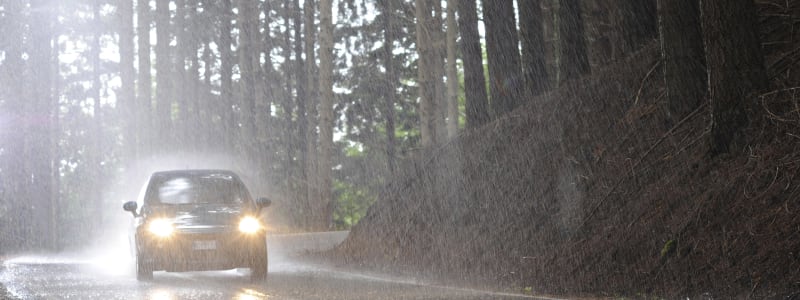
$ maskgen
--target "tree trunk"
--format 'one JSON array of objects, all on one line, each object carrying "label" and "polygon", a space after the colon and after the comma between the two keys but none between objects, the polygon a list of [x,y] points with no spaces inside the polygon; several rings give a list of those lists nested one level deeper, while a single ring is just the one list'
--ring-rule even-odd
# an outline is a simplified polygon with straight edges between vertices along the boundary
[{"label": "tree trunk", "polygon": [[[50,170],[51,190],[49,211],[50,225],[48,229],[50,245],[49,243],[49,249],[58,251],[62,249],[61,237],[62,227],[61,217],[62,213],[60,208],[61,198],[61,181],[59,165],[62,157],[60,143],[62,129],[60,119],[60,98],[57,92],[61,90],[61,76],[58,71],[59,69],[59,48],[54,46],[50,50],[50,75],[52,79],[51,85],[53,93],[50,101],[50,131],[49,150],[52,163]],[[53,3],[54,11],[60,11],[60,2]],[[57,35],[53,36],[53,44],[57,45]],[[132,81],[130,88],[133,91]],[[133,100],[133,96],[129,99]]]},{"label": "tree trunk", "polygon": [[447,11],[446,37],[447,59],[446,71],[447,83],[447,128],[448,138],[452,139],[456,137],[458,133],[458,87],[459,83],[456,58],[456,48],[457,32],[455,16],[456,16],[456,9],[455,5],[458,0],[448,0],[446,9]]},{"label": "tree trunk", "polygon": [[238,18],[239,40],[237,51],[239,60],[240,82],[240,93],[241,97],[239,101],[241,111],[240,120],[242,128],[241,135],[238,144],[240,154],[253,164],[260,165],[260,161],[256,155],[256,128],[255,124],[256,120],[256,97],[257,69],[260,65],[258,48],[259,42],[259,29],[258,10],[255,1],[247,0],[238,0]]},{"label": "tree trunk", "polygon": [[558,25],[558,33],[560,41],[559,46],[559,70],[558,79],[559,85],[568,80],[580,77],[590,72],[590,66],[588,61],[584,30],[584,24],[579,0],[560,0],[559,4],[557,21]]},{"label": "tree trunk", "polygon": [[221,119],[223,126],[219,130],[219,134],[225,142],[224,148],[228,153],[232,154],[236,152],[236,148],[235,144],[239,141],[240,136],[238,122],[234,113],[234,107],[236,103],[233,90],[232,71],[235,58],[231,48],[232,44],[232,25],[233,13],[231,0],[221,0],[220,17],[220,36],[219,40],[220,56],[220,79],[221,83],[220,112]]},{"label": "tree trunk", "polygon": [[[103,28],[100,18],[100,4],[98,0],[94,0],[92,4],[92,23],[95,30],[91,39],[88,59],[91,65],[92,73],[91,72],[92,83],[89,94],[93,101],[93,111],[91,127],[91,134],[94,138],[89,148],[91,151],[87,160],[87,164],[86,168],[90,176],[89,182],[95,186],[104,186],[103,180],[104,176],[103,163],[106,151],[103,138],[104,118],[101,102],[101,91],[102,87],[100,66],[101,62],[100,54],[101,50],[101,33],[98,29]],[[89,199],[91,203],[90,209],[93,213],[89,214],[95,217],[90,222],[92,223],[91,230],[100,230],[102,227],[103,203],[103,196],[101,190],[97,189],[90,192]],[[90,235],[96,234],[99,232],[90,232]]]},{"label": "tree trunk", "polygon": [[658,10],[660,33],[661,51],[664,64],[664,74],[668,113],[672,122],[677,122],[701,104],[705,100],[707,89],[707,77],[700,21],[699,0],[658,0]]},{"label": "tree trunk", "polygon": [[136,151],[142,155],[147,155],[152,153],[151,145],[154,133],[152,129],[153,123],[151,119],[152,113],[152,91],[150,43],[151,15],[151,10],[148,0],[137,0],[137,21],[138,65],[137,88],[137,98],[135,106],[135,116],[137,124],[137,140],[139,144]]},{"label": "tree trunk", "polygon": [[169,151],[172,138],[172,121],[171,117],[172,101],[171,89],[173,88],[172,81],[172,68],[169,44],[171,39],[169,0],[156,0],[156,32],[157,36],[156,53],[156,126],[155,131],[158,137],[157,145],[160,151]]},{"label": "tree trunk", "polygon": [[13,124],[22,124],[15,130],[0,130],[0,138],[4,141],[2,145],[3,152],[0,153],[2,173],[2,189],[0,189],[0,204],[7,209],[7,214],[0,219],[0,247],[8,252],[23,250],[26,236],[23,231],[28,229],[23,226],[30,226],[31,219],[24,212],[24,207],[29,207],[27,201],[27,189],[22,178],[26,178],[25,162],[21,156],[23,154],[27,127],[24,120],[26,102],[24,100],[25,79],[22,75],[25,63],[22,58],[25,22],[23,9],[25,5],[22,0],[5,0],[4,5],[5,10],[3,18],[6,22],[3,28],[3,39],[8,44],[3,48],[5,56],[0,68],[0,99],[4,99],[0,104],[0,108],[9,115],[8,123]]},{"label": "tree trunk", "polygon": [[198,0],[187,0],[186,27],[186,44],[184,48],[188,66],[185,79],[187,92],[186,95],[187,114],[183,120],[185,124],[187,138],[189,145],[184,148],[191,149],[198,149],[207,150],[207,145],[202,143],[210,140],[207,135],[209,129],[204,122],[200,123],[201,117],[200,107],[202,102],[200,71],[198,51],[201,46],[200,40],[198,36],[200,33],[195,28],[199,25],[198,16]]},{"label": "tree trunk", "polygon": [[[282,108],[284,121],[282,129],[283,135],[281,144],[283,144],[285,157],[283,163],[286,189],[293,199],[298,199],[298,191],[295,186],[298,181],[296,177],[297,163],[295,159],[297,147],[297,134],[294,113],[296,107],[295,95],[299,95],[299,89],[300,83],[297,79],[297,74],[292,71],[296,70],[297,63],[296,59],[301,56],[299,52],[293,57],[296,44],[293,44],[291,39],[293,34],[299,31],[287,29],[293,28],[293,16],[295,12],[295,0],[284,0],[283,5],[283,21],[286,29],[283,33],[283,43],[284,67],[285,73],[284,80],[286,93],[283,94]],[[293,201],[290,208],[294,217],[297,210],[297,201]],[[298,93],[294,93],[295,89]]]},{"label": "tree trunk", "polygon": [[486,29],[486,44],[489,69],[491,105],[496,117],[506,114],[523,103],[522,93],[524,86],[524,80],[521,75],[521,70],[518,38],[514,13],[513,0],[483,0],[483,7],[484,22]]},{"label": "tree trunk", "polygon": [[466,126],[469,128],[477,128],[488,122],[489,118],[486,84],[482,58],[481,39],[478,30],[478,22],[476,0],[458,0],[458,16],[459,30],[461,37],[461,51],[464,68],[465,103],[466,117]]},{"label": "tree trunk", "polygon": [[316,200],[320,199],[319,188],[318,158],[317,141],[317,107],[319,103],[318,95],[317,74],[315,50],[316,33],[314,1],[304,1],[304,20],[305,42],[307,86],[308,90],[308,110],[307,115],[308,131],[306,132],[307,148],[306,146],[308,160],[307,162],[308,190],[307,203],[304,205],[308,212],[307,226],[310,228],[316,227],[317,216],[322,213],[316,210]]},{"label": "tree trunk", "polygon": [[436,135],[436,139],[435,143],[439,143],[446,139],[447,135],[446,121],[447,113],[447,90],[444,79],[445,75],[446,43],[446,35],[443,29],[444,26],[442,1],[434,0],[429,0],[428,5],[432,11],[432,15],[430,21],[429,33],[430,43],[432,51],[431,62],[428,66],[432,66],[431,71],[434,89],[434,110],[435,114],[433,115]]},{"label": "tree trunk", "polygon": [[186,61],[192,54],[188,41],[190,37],[188,31],[186,22],[187,14],[186,0],[173,0],[176,6],[174,26],[175,38],[176,39],[173,80],[175,84],[173,100],[177,107],[177,114],[174,121],[174,143],[177,143],[179,149],[196,149],[188,145],[190,129],[188,123],[188,117],[189,92],[192,90],[188,87],[189,81],[188,74],[186,68]]},{"label": "tree trunk", "polygon": [[138,157],[137,148],[140,142],[137,138],[135,129],[139,128],[137,109],[135,90],[134,45],[133,12],[133,1],[127,0],[118,0],[119,34],[120,76],[121,84],[120,91],[117,102],[122,113],[132,117],[125,120],[123,125],[124,135],[124,161],[132,162]]},{"label": "tree trunk", "polygon": [[384,109],[387,139],[386,146],[387,166],[390,175],[394,175],[395,169],[396,144],[395,127],[395,110],[394,106],[396,101],[397,79],[394,68],[394,57],[393,53],[396,30],[394,18],[395,6],[394,0],[383,0],[382,13],[384,20],[384,47],[383,51],[384,59],[384,65],[386,72],[385,104]]},{"label": "tree trunk", "polygon": [[296,187],[297,191],[296,195],[297,201],[295,205],[298,214],[295,219],[301,227],[305,225],[304,217],[307,213],[307,209],[305,205],[308,201],[308,176],[307,172],[309,155],[308,154],[308,122],[307,111],[308,95],[307,91],[308,79],[305,63],[303,57],[304,50],[303,47],[303,24],[302,11],[299,0],[293,0],[293,4],[294,46],[294,54],[296,58],[293,72],[296,79],[296,94],[297,117],[296,146],[299,151],[299,155],[297,168],[299,179]]},{"label": "tree trunk", "polygon": [[715,1],[701,0],[701,18],[708,70],[709,93],[711,100],[712,119],[711,138],[711,153],[717,154],[740,150],[744,145],[742,139],[742,129],[748,125],[748,121],[756,119],[757,93],[767,87],[764,59],[761,53],[757,12],[753,0]]},{"label": "tree trunk", "polygon": [[318,220],[320,229],[328,229],[332,221],[332,207],[333,203],[332,192],[332,165],[331,161],[333,146],[333,137],[332,133],[334,125],[333,110],[334,95],[332,78],[333,74],[333,39],[332,6],[331,0],[320,0],[320,7],[320,94],[320,148],[319,163],[320,185],[320,207],[322,210],[321,220]]},{"label": "tree trunk", "polygon": [[536,96],[541,94],[549,88],[549,80],[546,68],[545,44],[543,22],[543,15],[540,0],[517,0],[517,4],[519,8],[520,22],[520,38],[522,46],[522,53],[521,57],[523,78],[527,89],[525,92],[528,97]]},{"label": "tree trunk", "polygon": [[[261,10],[265,16],[263,22],[259,21],[258,4],[253,1],[245,1],[254,7],[255,13],[248,14],[255,30],[261,27],[264,31],[264,35],[256,31],[251,41],[254,53],[250,54],[254,72],[252,76],[254,96],[254,109],[251,115],[253,119],[253,135],[250,147],[254,162],[259,162],[258,169],[262,171],[264,180],[271,180],[275,173],[273,170],[279,149],[281,138],[277,135],[270,134],[280,130],[280,121],[275,122],[276,118],[272,117],[272,105],[287,105],[290,97],[290,86],[284,87],[280,83],[290,82],[290,78],[282,78],[276,75],[275,69],[272,64],[271,54],[275,44],[273,40],[270,24],[274,24],[272,14],[273,7],[280,7],[280,5],[273,6],[273,1],[263,1]],[[260,64],[262,54],[265,58],[265,64]]]},{"label": "tree trunk", "polygon": [[[657,8],[656,0],[619,0],[622,24],[621,28],[622,32],[623,42],[622,48],[625,55],[629,55],[657,36],[658,32],[657,19]],[[692,4],[685,1],[680,2],[685,4],[690,5]]]},{"label": "tree trunk", "polygon": [[49,0],[31,0],[30,5],[30,50],[28,54],[29,71],[25,74],[29,76],[26,81],[28,89],[28,116],[42,116],[41,121],[29,125],[25,143],[24,160],[28,161],[27,183],[29,200],[28,205],[35,208],[31,214],[34,224],[31,238],[35,246],[41,249],[54,249],[56,235],[52,230],[55,225],[51,223],[53,213],[53,191],[54,187],[52,178],[54,161],[50,150],[53,131],[50,123],[53,100],[52,78],[55,71],[52,67],[52,23],[54,19],[52,7],[53,2]]},{"label": "tree trunk", "polygon": [[[203,146],[205,150],[222,151],[223,149],[218,148],[221,140],[225,142],[226,138],[216,135],[215,128],[225,128],[226,125],[224,116],[225,112],[221,105],[222,101],[213,93],[214,85],[212,81],[212,77],[214,73],[210,67],[204,67],[203,71],[202,88],[198,89],[199,96],[197,105],[198,109],[198,117],[197,122],[204,132],[202,136],[204,140],[199,140],[198,143]],[[212,53],[211,46],[212,42],[210,39],[203,42],[202,62],[204,66],[213,66],[217,60],[217,56]],[[215,115],[220,117],[221,125],[215,122]],[[218,141],[212,143],[211,141]]]},{"label": "tree trunk", "polygon": [[436,53],[432,46],[432,33],[434,29],[432,25],[431,8],[428,0],[416,0],[416,31],[418,58],[418,86],[420,98],[419,103],[420,127],[422,147],[429,148],[438,142],[436,120],[436,91],[434,63]]}]

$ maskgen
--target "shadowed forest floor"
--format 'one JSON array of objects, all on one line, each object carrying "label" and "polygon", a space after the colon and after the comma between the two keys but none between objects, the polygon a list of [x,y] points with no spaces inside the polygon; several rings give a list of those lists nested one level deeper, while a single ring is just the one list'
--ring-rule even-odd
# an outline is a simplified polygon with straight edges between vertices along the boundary
[{"label": "shadowed forest floor", "polygon": [[667,117],[659,49],[657,40],[629,58],[596,71],[587,78],[568,83],[481,128],[408,161],[344,243],[329,255],[339,263],[453,279],[466,283],[481,282],[522,292],[601,296],[728,297],[800,299],[800,176],[800,112],[798,108],[800,44],[792,24],[800,15],[800,5],[789,2],[761,1],[762,42],[772,88],[756,99],[762,108],[746,132],[746,146],[741,152],[714,157],[707,155],[711,115],[706,104],[676,121]]}]

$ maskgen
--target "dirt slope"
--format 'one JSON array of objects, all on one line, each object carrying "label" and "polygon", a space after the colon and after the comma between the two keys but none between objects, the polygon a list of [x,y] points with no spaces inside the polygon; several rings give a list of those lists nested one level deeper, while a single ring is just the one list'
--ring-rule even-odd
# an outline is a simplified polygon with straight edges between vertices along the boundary
[{"label": "dirt slope", "polygon": [[[405,167],[335,254],[344,262],[431,275],[435,278],[479,279],[519,290],[570,295],[684,296],[800,298],[800,179],[796,175],[800,166],[800,122],[793,90],[783,88],[800,82],[795,74],[797,43],[765,45],[774,91],[754,100],[763,103],[763,113],[748,131],[747,151],[713,158],[707,157],[709,113],[705,105],[679,122],[665,118],[663,79],[656,42],[633,56],[545,95],[493,123],[404,163]],[[762,4],[763,40],[786,40],[787,23],[798,15],[795,7],[784,7],[780,18],[766,2]]]}]

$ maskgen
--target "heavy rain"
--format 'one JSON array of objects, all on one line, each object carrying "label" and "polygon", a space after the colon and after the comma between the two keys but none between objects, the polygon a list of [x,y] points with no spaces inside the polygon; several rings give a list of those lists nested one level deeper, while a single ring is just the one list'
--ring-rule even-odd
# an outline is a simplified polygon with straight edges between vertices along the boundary
[{"label": "heavy rain", "polygon": [[800,299],[800,152],[800,33],[795,28],[800,15],[800,2],[779,0],[87,0],[0,0],[0,299],[694,299]]}]

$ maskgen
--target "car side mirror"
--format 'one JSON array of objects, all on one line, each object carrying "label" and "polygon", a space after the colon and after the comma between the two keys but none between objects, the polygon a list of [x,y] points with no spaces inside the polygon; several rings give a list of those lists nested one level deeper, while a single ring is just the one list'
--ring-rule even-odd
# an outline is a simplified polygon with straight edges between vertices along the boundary
[{"label": "car side mirror", "polygon": [[123,204],[123,210],[130,212],[131,212],[134,217],[137,217],[138,215],[136,211],[138,207],[138,205],[136,201],[129,201]]},{"label": "car side mirror", "polygon": [[269,199],[265,197],[261,197],[256,200],[256,203],[260,210],[271,205],[272,203],[273,202]]}]

